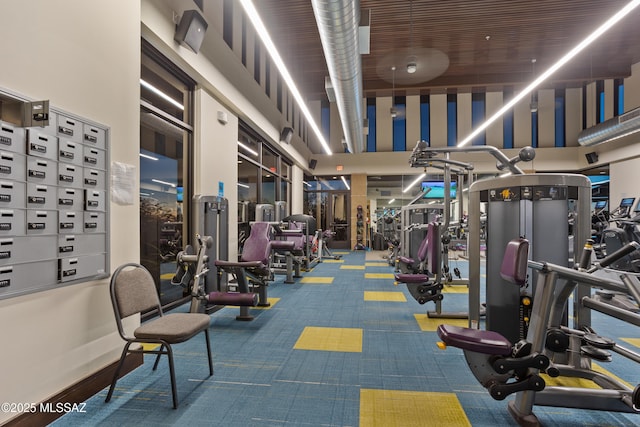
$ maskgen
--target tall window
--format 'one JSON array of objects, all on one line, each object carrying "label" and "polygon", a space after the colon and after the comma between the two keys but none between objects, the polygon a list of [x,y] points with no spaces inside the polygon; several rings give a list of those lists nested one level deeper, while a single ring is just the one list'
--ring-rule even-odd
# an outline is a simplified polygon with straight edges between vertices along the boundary
[{"label": "tall window", "polygon": [[420,95],[420,136],[421,140],[430,142],[430,95]]},{"label": "tall window", "polygon": [[[479,126],[485,121],[486,109],[486,93],[472,93],[472,125],[473,129]],[[486,132],[482,132],[482,133],[475,137],[472,142],[472,145],[486,145]]]},{"label": "tall window", "polygon": [[367,116],[368,124],[367,147],[367,152],[376,152],[376,98],[367,98]]},{"label": "tall window", "polygon": [[624,114],[624,79],[619,78],[614,80],[614,116],[618,116]]},{"label": "tall window", "polygon": [[250,222],[256,220],[256,204],[268,204],[273,205],[278,201],[286,201],[288,213],[290,213],[291,161],[272,149],[267,143],[263,142],[261,137],[246,124],[241,122],[239,128],[238,163],[238,241],[241,246],[250,232]]},{"label": "tall window", "polygon": [[565,89],[557,89],[555,92],[555,147],[566,147],[565,121],[565,110],[566,106]]},{"label": "tall window", "polygon": [[176,270],[176,255],[189,241],[182,236],[189,236],[189,202],[192,194],[191,169],[192,120],[191,107],[194,82],[152,47],[143,40],[142,45],[140,120],[140,261],[153,274],[162,304],[166,306],[182,300],[183,296],[182,288],[171,285],[168,275]]},{"label": "tall window", "polygon": [[456,94],[448,94],[447,97],[447,146],[455,146],[457,142],[457,98]]},{"label": "tall window", "polygon": [[406,97],[402,96],[394,96],[394,106],[396,109],[397,113],[392,122],[393,124],[393,151],[406,151]]},{"label": "tall window", "polygon": [[[513,109],[511,109],[505,113],[503,117],[503,148],[510,149],[514,147],[514,116]],[[503,102],[506,103],[513,97],[513,87],[506,87],[503,92]]]},{"label": "tall window", "polygon": [[605,119],[605,99],[604,80],[597,80],[596,83],[596,123],[602,123]]}]

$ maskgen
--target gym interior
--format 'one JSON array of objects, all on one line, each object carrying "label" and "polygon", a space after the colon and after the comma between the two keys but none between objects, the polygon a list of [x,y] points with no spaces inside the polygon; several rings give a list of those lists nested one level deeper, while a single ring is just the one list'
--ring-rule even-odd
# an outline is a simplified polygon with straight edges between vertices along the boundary
[{"label": "gym interior", "polygon": [[0,16],[4,60],[0,88],[0,315],[3,345],[0,355],[0,425],[405,426],[585,425],[632,426],[640,424],[640,190],[640,0],[456,1],[290,0],[114,0],[98,2],[33,0],[4,2]]}]

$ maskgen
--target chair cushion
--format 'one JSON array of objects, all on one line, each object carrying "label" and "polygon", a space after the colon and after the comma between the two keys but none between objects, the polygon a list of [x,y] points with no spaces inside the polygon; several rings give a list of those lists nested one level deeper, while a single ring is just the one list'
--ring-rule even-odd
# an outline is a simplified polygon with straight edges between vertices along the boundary
[{"label": "chair cushion", "polygon": [[197,313],[171,313],[150,321],[143,324],[134,331],[134,336],[139,339],[161,339],[171,343],[177,343],[185,341],[192,337],[209,326],[210,319],[209,315]]}]

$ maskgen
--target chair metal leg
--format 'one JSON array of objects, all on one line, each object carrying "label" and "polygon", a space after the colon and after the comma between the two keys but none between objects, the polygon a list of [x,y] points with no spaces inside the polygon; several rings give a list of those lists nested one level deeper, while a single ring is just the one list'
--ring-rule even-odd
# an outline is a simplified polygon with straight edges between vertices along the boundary
[{"label": "chair metal leg", "polygon": [[174,367],[173,354],[171,346],[167,344],[167,352],[169,363],[170,377],[172,390],[173,406],[174,409],[177,409],[178,405],[178,399],[176,385],[175,372]]},{"label": "chair metal leg", "polygon": [[160,360],[161,355],[163,354],[162,352],[165,346],[164,344],[161,344],[161,346],[158,351],[159,353],[157,354],[155,362],[153,366],[153,371],[155,371],[156,370]]},{"label": "chair metal leg", "polygon": [[131,342],[127,342],[127,343],[123,349],[119,362],[113,377],[111,385],[106,398],[105,403],[110,401],[121,370],[124,364],[125,358],[128,352]]},{"label": "chair metal leg", "polygon": [[209,330],[205,328],[204,332],[205,332],[206,345],[207,349],[207,353],[209,366],[210,376],[212,376],[214,372],[213,371],[213,365],[210,344]]}]

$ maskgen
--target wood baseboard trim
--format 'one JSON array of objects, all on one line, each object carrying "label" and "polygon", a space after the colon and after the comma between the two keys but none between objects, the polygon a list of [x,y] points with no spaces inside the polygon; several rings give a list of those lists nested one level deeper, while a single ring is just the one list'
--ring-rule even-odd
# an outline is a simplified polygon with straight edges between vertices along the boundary
[{"label": "wood baseboard trim", "polygon": [[[41,403],[45,405],[52,405],[49,407],[55,408],[59,406],[63,408],[75,404],[80,404],[110,385],[118,362],[113,363],[81,380]],[[3,426],[12,427],[42,426],[47,425],[63,415],[65,412],[40,412],[39,409],[32,413],[25,413],[6,422]],[[143,353],[131,353],[126,356],[120,377],[127,374],[143,364]]]}]

